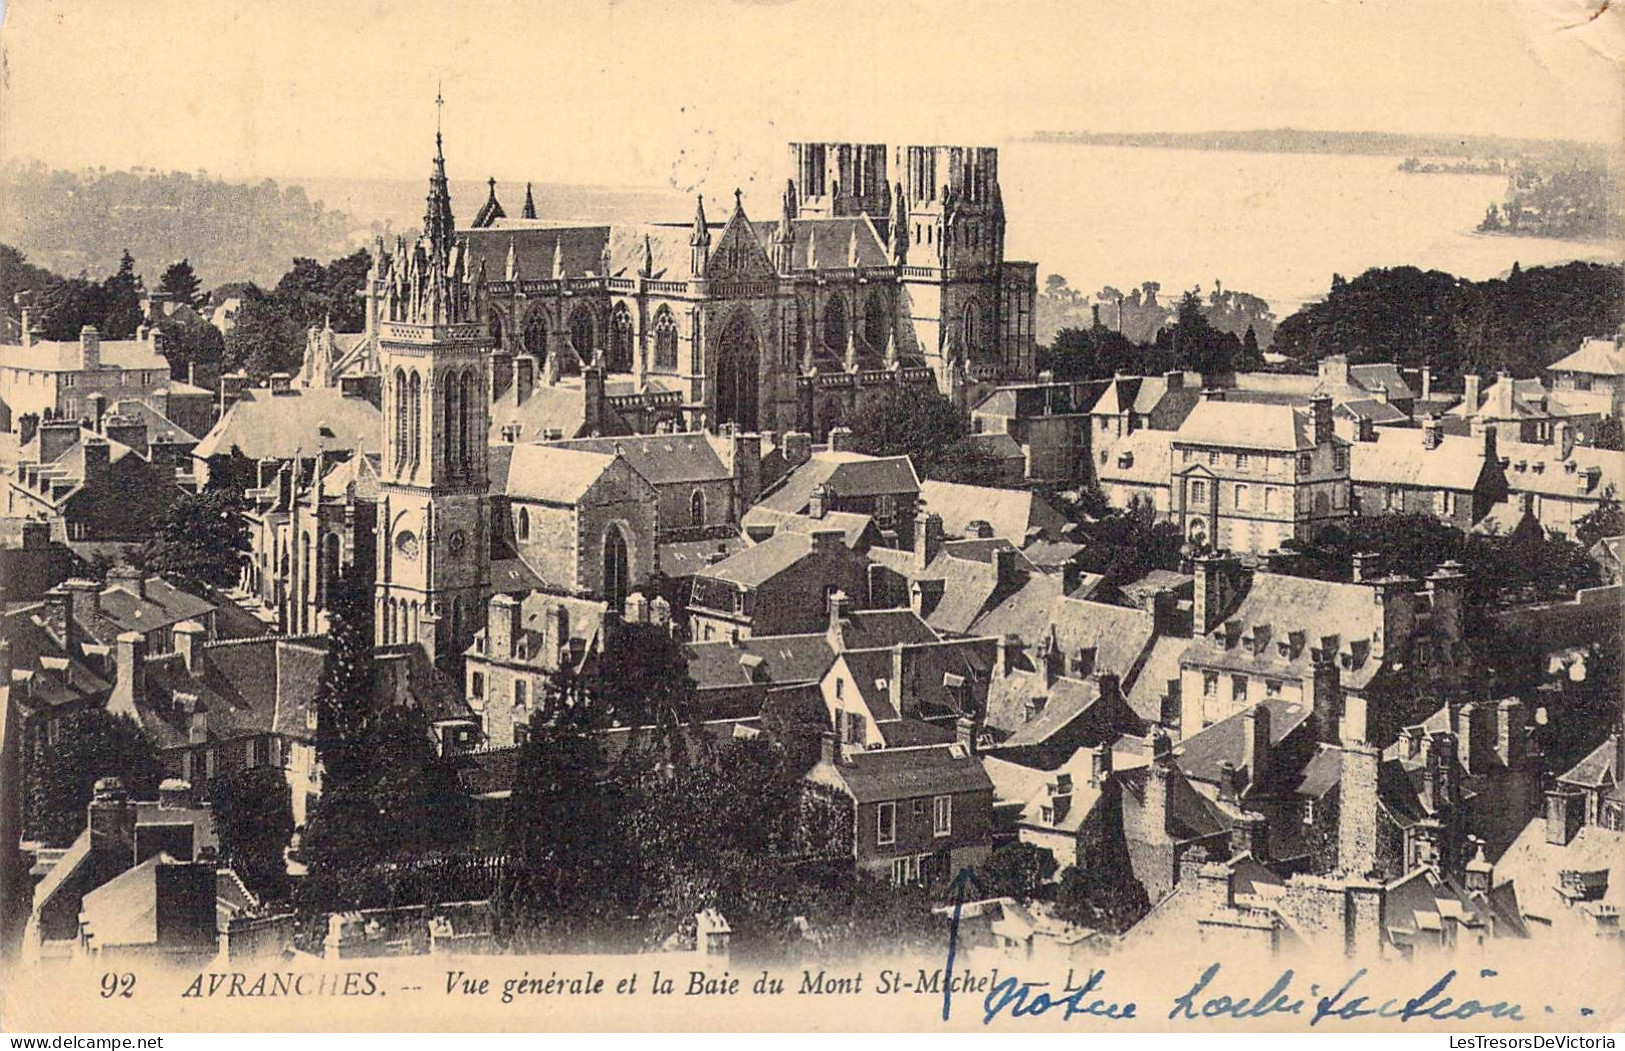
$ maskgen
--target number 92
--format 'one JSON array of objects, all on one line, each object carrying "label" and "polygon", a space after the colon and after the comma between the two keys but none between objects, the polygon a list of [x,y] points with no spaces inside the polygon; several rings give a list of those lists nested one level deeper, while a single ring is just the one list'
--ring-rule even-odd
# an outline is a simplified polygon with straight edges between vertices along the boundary
[{"label": "number 92", "polygon": [[100,982],[100,994],[102,998],[107,999],[116,997],[129,998],[133,997],[133,992],[136,982],[136,976],[132,973],[114,973],[110,972],[102,975]]}]

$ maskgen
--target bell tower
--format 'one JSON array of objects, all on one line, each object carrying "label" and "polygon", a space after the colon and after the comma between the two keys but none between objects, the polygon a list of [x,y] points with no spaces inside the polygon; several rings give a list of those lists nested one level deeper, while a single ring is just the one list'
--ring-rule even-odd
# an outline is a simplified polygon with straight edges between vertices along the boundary
[{"label": "bell tower", "polygon": [[424,236],[409,248],[398,240],[395,253],[380,267],[382,291],[377,341],[382,377],[384,433],[380,480],[376,589],[378,644],[420,642],[433,661],[442,665],[462,652],[482,618],[487,593],[490,538],[487,480],[487,430],[490,377],[489,299],[483,263],[470,273],[466,245],[456,241],[440,137],[437,133]]}]

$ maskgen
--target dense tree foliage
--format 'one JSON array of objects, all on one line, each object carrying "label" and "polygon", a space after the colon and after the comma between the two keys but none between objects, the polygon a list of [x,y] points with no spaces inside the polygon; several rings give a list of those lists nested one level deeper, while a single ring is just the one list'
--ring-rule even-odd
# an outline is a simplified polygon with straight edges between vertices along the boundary
[{"label": "dense tree foliage", "polygon": [[[1175,322],[1178,304],[1160,300],[1161,284],[1150,280],[1125,293],[1109,284],[1091,295],[1072,288],[1061,274],[1049,274],[1040,290],[1036,302],[1036,329],[1039,340],[1052,342],[1061,330],[1088,331],[1098,329],[1118,335],[1129,345],[1148,345],[1154,343],[1160,330]],[[1205,319],[1217,330],[1240,338],[1251,328],[1257,341],[1268,349],[1277,321],[1266,300],[1251,294],[1224,288],[1222,282],[1217,281],[1204,299],[1199,287],[1186,294],[1195,296]]]},{"label": "dense tree foliage", "polygon": [[1050,851],[1029,843],[1016,842],[1004,845],[991,852],[987,860],[976,868],[976,880],[981,894],[990,897],[1009,897],[1025,900],[1048,892],[1047,884],[1055,874],[1058,864]]},{"label": "dense tree foliage", "polygon": [[1273,349],[1307,363],[1334,354],[1346,354],[1352,363],[1392,361],[1410,369],[1430,365],[1440,377],[1492,373],[1504,369],[1520,377],[1535,376],[1545,366],[1573,352],[1585,338],[1617,330],[1625,316],[1620,266],[1578,262],[1552,267],[1515,268],[1507,278],[1475,282],[1413,267],[1373,269],[1349,281],[1335,276],[1326,300],[1308,305],[1280,323]]},{"label": "dense tree foliage", "polygon": [[207,298],[201,291],[201,280],[191,265],[189,259],[184,258],[171,264],[164,270],[157,290],[168,297],[169,302],[190,307],[195,310],[203,307]]},{"label": "dense tree foliage", "polygon": [[328,605],[329,642],[312,703],[317,713],[315,748],[329,787],[356,781],[365,775],[367,735],[371,719],[374,676],[374,610],[371,587],[366,574],[353,569],[338,580]]},{"label": "dense tree foliage", "polygon": [[26,767],[25,836],[61,847],[71,843],[86,826],[86,810],[98,779],[119,777],[134,799],[154,799],[163,776],[163,767],[153,744],[129,716],[112,714],[100,709],[90,709],[60,718],[54,743],[42,738],[36,742]]},{"label": "dense tree foliage", "polygon": [[83,272],[67,279],[29,262],[22,252],[12,246],[0,244],[0,307],[16,318],[19,312],[12,298],[19,292],[32,292],[30,325],[40,329],[47,340],[77,341],[84,326],[94,326],[105,340],[132,339],[141,320],[142,280],[129,253],[124,251],[115,272],[99,282]]},{"label": "dense tree foliage", "polygon": [[294,828],[290,787],[281,770],[275,767],[257,767],[214,780],[209,787],[209,802],[215,816],[215,828],[220,841],[221,856],[242,879],[251,892],[263,900],[279,900],[288,892],[285,853]]},{"label": "dense tree foliage", "polygon": [[[356,293],[363,288],[371,262],[370,252],[361,250],[323,265],[310,258],[295,258],[292,267],[269,293],[253,284],[234,286],[228,291],[242,300],[232,330],[225,339],[224,366],[227,371],[243,370],[260,381],[273,372],[295,372],[301,365],[309,328],[331,324],[336,332],[357,332],[364,326],[363,307]],[[227,290],[217,290],[217,298],[223,297]]]},{"label": "dense tree foliage", "polygon": [[856,451],[879,456],[908,455],[921,478],[969,484],[993,484],[997,477],[997,465],[975,440],[970,438],[969,416],[934,388],[911,386],[892,390],[851,423]]},{"label": "dense tree foliage", "polygon": [[221,488],[207,487],[198,494],[180,490],[164,513],[158,534],[144,546],[139,560],[146,568],[187,584],[229,588],[238,581],[243,556],[249,551],[249,537],[241,498],[237,493]]}]

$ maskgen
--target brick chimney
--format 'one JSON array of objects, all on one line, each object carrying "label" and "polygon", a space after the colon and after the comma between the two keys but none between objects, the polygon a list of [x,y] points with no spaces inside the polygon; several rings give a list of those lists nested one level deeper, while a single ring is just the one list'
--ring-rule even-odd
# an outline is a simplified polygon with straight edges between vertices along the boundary
[{"label": "brick chimney", "polygon": [[993,554],[996,577],[997,587],[1002,588],[1012,587],[1018,582],[1017,561],[1018,553],[1013,547],[1002,547],[995,550]]},{"label": "brick chimney", "polygon": [[488,604],[487,635],[487,648],[489,656],[494,660],[509,660],[513,655],[515,641],[521,630],[521,603],[512,596],[499,594],[491,598]]},{"label": "brick chimney", "polygon": [[827,603],[827,641],[833,651],[838,652],[844,650],[844,623],[850,620],[852,603],[850,597],[843,591],[838,589],[830,593]]},{"label": "brick chimney", "polygon": [[785,433],[783,448],[785,463],[790,470],[807,463],[811,456],[811,437],[807,432],[791,431]]},{"label": "brick chimney", "polygon": [[1209,554],[1193,558],[1194,584],[1193,614],[1195,634],[1208,634],[1223,620],[1233,597],[1237,564],[1224,556]]},{"label": "brick chimney", "polygon": [[1249,853],[1257,862],[1268,863],[1268,822],[1264,814],[1249,811],[1239,814],[1231,830],[1231,845],[1233,853]]},{"label": "brick chimney", "polygon": [[1555,442],[1560,460],[1567,461],[1573,454],[1575,443],[1574,427],[1567,421],[1563,420],[1558,422],[1555,427]]},{"label": "brick chimney", "polygon": [[808,506],[808,517],[821,520],[832,510],[835,497],[834,491],[827,484],[821,483],[815,487],[810,495]]},{"label": "brick chimney", "polygon": [[892,646],[890,650],[890,674],[888,678],[888,687],[892,706],[900,715],[911,716],[917,713],[916,699],[912,692],[904,689],[905,677],[907,672],[905,647],[901,642]]},{"label": "brick chimney", "polygon": [[1559,784],[1546,792],[1545,829],[1545,842],[1553,846],[1566,846],[1573,838],[1583,824],[1584,812],[1583,796],[1579,791]]},{"label": "brick chimney", "polygon": [[1481,378],[1477,373],[1464,376],[1464,389],[1463,404],[1467,415],[1471,416],[1476,414],[1481,401]]},{"label": "brick chimney", "polygon": [[605,401],[605,369],[596,363],[587,366],[582,372],[583,384],[583,430],[589,435],[600,434],[603,428],[605,417],[604,409]]},{"label": "brick chimney", "polygon": [[1334,439],[1334,433],[1331,398],[1326,393],[1317,393],[1311,397],[1309,405],[1312,423],[1314,444],[1318,447],[1331,443]]},{"label": "brick chimney", "polygon": [[136,705],[145,702],[145,669],[147,645],[145,637],[137,632],[125,632],[118,635],[115,645],[116,679],[108,707],[116,706],[133,714]]},{"label": "brick chimney", "polygon": [[855,452],[853,432],[849,427],[839,426],[832,429],[829,433],[829,448],[831,452]]},{"label": "brick chimney", "polygon": [[1113,767],[1113,757],[1110,747],[1104,743],[1096,745],[1091,751],[1090,782],[1091,786],[1099,788],[1111,775]]},{"label": "brick chimney", "polygon": [[80,341],[82,356],[82,368],[87,371],[93,371],[101,368],[101,347],[99,331],[95,326],[86,325],[81,328],[80,335]]},{"label": "brick chimney", "polygon": [[135,833],[137,818],[137,809],[134,801],[130,800],[121,779],[117,777],[104,777],[95,783],[92,800],[88,807],[87,824],[90,835],[90,848],[93,854],[106,859],[106,864],[117,865],[117,872],[127,869],[135,863]]},{"label": "brick chimney", "polygon": [[1246,772],[1250,786],[1259,787],[1268,784],[1270,776],[1271,738],[1271,714],[1266,705],[1260,703],[1248,709],[1243,715],[1242,752],[1241,766]]},{"label": "brick chimney", "polygon": [[914,541],[915,563],[917,567],[922,569],[928,566],[941,550],[944,538],[943,522],[940,515],[921,511],[917,516]]},{"label": "brick chimney", "polygon": [[956,738],[956,743],[969,754],[974,754],[976,750],[976,723],[970,716],[961,715],[955,722]]},{"label": "brick chimney", "polygon": [[1346,875],[1362,879],[1374,871],[1377,864],[1378,777],[1379,753],[1367,740],[1365,699],[1352,694],[1347,701],[1344,722],[1344,734],[1339,783],[1338,832],[1338,865]]},{"label": "brick chimney", "polygon": [[201,670],[201,650],[207,631],[198,621],[188,620],[180,623],[174,629],[176,651],[180,656],[188,673],[195,675]]},{"label": "brick chimney", "polygon": [[110,446],[105,438],[98,436],[89,436],[83,443],[84,480],[87,486],[93,484],[100,485],[107,480],[110,470]]},{"label": "brick chimney", "polygon": [[275,372],[269,376],[269,389],[273,395],[280,395],[291,394],[291,374],[284,372]]},{"label": "brick chimney", "polygon": [[624,608],[624,618],[627,623],[646,623],[649,616],[649,602],[646,596],[640,591],[633,591],[627,597]]},{"label": "brick chimney", "polygon": [[1443,423],[1437,415],[1429,415],[1423,423],[1423,450],[1433,450],[1439,448],[1442,443],[1443,435]]}]

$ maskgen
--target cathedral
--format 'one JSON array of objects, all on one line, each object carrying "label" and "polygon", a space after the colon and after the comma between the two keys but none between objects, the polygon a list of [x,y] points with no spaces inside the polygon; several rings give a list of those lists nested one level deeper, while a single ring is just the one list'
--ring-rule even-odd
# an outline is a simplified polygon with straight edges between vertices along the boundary
[{"label": "cathedral", "polygon": [[377,245],[364,296],[366,327],[359,339],[312,331],[298,383],[307,386],[376,386],[383,410],[376,564],[379,641],[422,641],[432,657],[457,651],[477,627],[490,591],[489,446],[523,441],[677,431],[808,432],[819,439],[898,386],[931,384],[967,410],[995,385],[1033,376],[1036,264],[1004,260],[1005,219],[994,148],[795,143],[777,217],[753,221],[736,192],[727,218],[708,217],[702,198],[689,222],[570,227],[538,220],[529,186],[519,218],[508,217],[491,180],[489,195],[468,227],[457,228],[438,132],[422,234],[414,244]]}]

